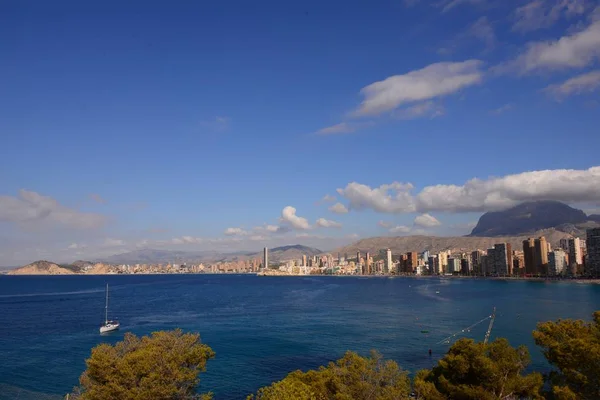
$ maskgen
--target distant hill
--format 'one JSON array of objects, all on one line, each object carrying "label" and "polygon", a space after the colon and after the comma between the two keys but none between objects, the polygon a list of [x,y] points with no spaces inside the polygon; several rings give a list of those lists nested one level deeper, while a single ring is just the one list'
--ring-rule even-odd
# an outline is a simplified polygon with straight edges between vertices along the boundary
[{"label": "distant hill", "polygon": [[487,237],[508,236],[524,234],[550,228],[555,228],[559,230],[578,234],[579,230],[583,230],[589,226],[579,228],[579,225],[588,223],[590,219],[582,210],[573,208],[566,204],[555,201],[534,201],[532,202],[526,202],[503,211],[487,212],[481,216],[476,226],[472,231],[470,236],[475,237]]},{"label": "distant hill", "polygon": [[[414,251],[421,252],[427,250],[433,253],[448,250],[453,250],[457,252],[468,252],[478,249],[485,250],[492,247],[495,243],[509,242],[516,251],[522,248],[522,241],[528,238],[528,234],[523,236],[501,237],[468,237],[470,236],[456,237],[416,236],[394,237],[379,237],[364,239],[350,245],[338,249],[333,252],[347,253],[350,258],[355,258],[355,255],[359,250],[363,256],[367,252],[376,255],[380,250],[390,248],[393,254],[405,253],[409,251]],[[555,247],[559,246],[560,239],[572,237],[567,233],[552,229],[535,232],[531,235],[536,237],[543,236]]]},{"label": "distant hill", "polygon": [[598,214],[591,214],[593,215],[588,215],[588,220],[600,223],[600,215]]},{"label": "distant hill", "polygon": [[77,267],[69,266],[61,266],[52,262],[40,260],[19,268],[13,269],[6,274],[11,275],[68,275],[78,273]]},{"label": "distant hill", "polygon": [[[303,255],[310,257],[324,253],[321,250],[301,245],[289,245],[287,246],[283,246],[271,249],[269,249],[269,260],[274,262],[278,262],[288,260],[301,259]],[[262,257],[262,252],[251,255],[254,257]]]},{"label": "distant hill", "polygon": [[[182,251],[143,249],[106,257],[98,261],[114,264],[163,263],[181,263],[185,262],[190,263],[202,263],[222,261],[244,260],[255,258],[263,258],[262,250],[257,252],[237,252],[225,253],[214,251]],[[304,255],[310,256],[321,254],[321,250],[316,249],[300,245],[290,245],[269,249],[269,260],[276,262],[283,260],[296,259],[300,258]]]},{"label": "distant hill", "polygon": [[214,251],[178,251],[168,250],[142,249],[106,257],[97,261],[114,264],[128,264],[161,263],[206,262],[219,260],[227,255]]}]

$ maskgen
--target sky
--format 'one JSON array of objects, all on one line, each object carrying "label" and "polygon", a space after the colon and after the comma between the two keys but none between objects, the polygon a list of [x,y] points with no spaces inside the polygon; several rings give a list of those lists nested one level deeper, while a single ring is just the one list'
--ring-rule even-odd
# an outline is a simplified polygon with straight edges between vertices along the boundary
[{"label": "sky", "polygon": [[217,2],[111,1],[96,2],[4,0],[0,7],[0,265],[15,266],[42,258],[58,262],[98,258],[142,248],[188,250],[249,251],[286,244],[305,244],[328,250],[367,237],[423,234],[448,236],[468,234],[481,214],[534,199],[560,200],[594,213],[600,206],[600,0],[491,0],[257,1],[225,0]]}]

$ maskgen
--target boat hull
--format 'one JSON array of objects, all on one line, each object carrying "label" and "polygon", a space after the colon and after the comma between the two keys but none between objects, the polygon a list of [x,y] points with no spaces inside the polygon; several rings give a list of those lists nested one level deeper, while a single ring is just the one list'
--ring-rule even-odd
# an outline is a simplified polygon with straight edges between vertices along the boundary
[{"label": "boat hull", "polygon": [[105,333],[118,330],[120,325],[120,324],[116,323],[118,324],[111,324],[105,325],[99,328],[100,333]]}]

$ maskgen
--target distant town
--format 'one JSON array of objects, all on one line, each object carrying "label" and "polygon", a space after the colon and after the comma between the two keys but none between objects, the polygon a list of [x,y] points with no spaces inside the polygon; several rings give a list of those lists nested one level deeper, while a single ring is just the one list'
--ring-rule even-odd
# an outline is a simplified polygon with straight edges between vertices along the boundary
[{"label": "distant town", "polygon": [[424,276],[428,275],[506,277],[600,278],[600,228],[587,229],[586,239],[575,238],[561,239],[559,247],[553,249],[544,236],[523,240],[521,249],[513,249],[510,243],[501,242],[488,249],[479,249],[468,252],[448,250],[432,254],[428,251],[411,251],[401,254],[393,254],[390,249],[384,249],[375,254],[357,252],[356,254],[323,254],[273,262],[269,260],[269,249],[264,247],[262,256],[243,260],[202,263],[150,263],[113,265],[104,263],[78,262],[68,265],[59,265],[45,261],[41,261],[7,272],[16,275],[49,274],[53,275],[74,274],[146,274],[233,273],[237,274],[250,273],[266,276],[322,275],[399,276]]},{"label": "distant town", "polygon": [[290,260],[278,266],[272,266],[268,260],[268,249],[264,248],[263,264],[270,268],[261,268],[259,274],[266,275],[304,275],[317,274],[340,275],[439,275],[517,277],[581,277],[600,278],[600,228],[587,230],[587,239],[574,238],[561,240],[559,248],[553,249],[544,237],[530,238],[522,242],[522,249],[513,249],[510,243],[496,243],[493,248],[468,252],[456,252],[449,250],[433,254],[428,251],[419,252],[415,251],[394,256],[389,248],[376,255],[359,252],[353,256],[338,254],[336,258],[332,255],[308,258],[304,256],[301,260]]}]

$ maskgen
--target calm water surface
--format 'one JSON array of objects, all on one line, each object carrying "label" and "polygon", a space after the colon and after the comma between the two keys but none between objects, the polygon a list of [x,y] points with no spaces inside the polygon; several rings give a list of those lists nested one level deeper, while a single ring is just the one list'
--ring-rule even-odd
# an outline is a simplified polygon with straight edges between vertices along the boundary
[{"label": "calm water surface", "polygon": [[[540,351],[534,346],[531,335],[537,321],[561,318],[591,318],[592,311],[600,309],[600,285],[583,284],[423,278],[291,277],[259,277],[247,275],[154,275],[149,276],[94,276],[30,277],[0,276],[0,399],[49,399],[68,392],[77,382],[92,347],[103,342],[113,343],[121,339],[126,331],[141,335],[157,330],[178,328],[200,332],[203,341],[216,350],[216,358],[208,362],[208,372],[202,375],[201,391],[214,391],[216,399],[241,399],[261,386],[282,378],[291,370],[313,368],[340,357],[348,349],[364,353],[373,347],[411,372],[430,367],[449,346],[434,343],[486,317],[495,305],[498,314],[492,335],[507,337],[513,345],[527,344],[532,354],[533,368],[547,369]],[[107,282],[111,288],[110,314],[121,322],[121,331],[107,336],[99,336],[98,328],[103,319],[104,287]],[[487,320],[466,335],[482,341],[487,327]],[[427,356],[429,347],[434,357]]]}]

